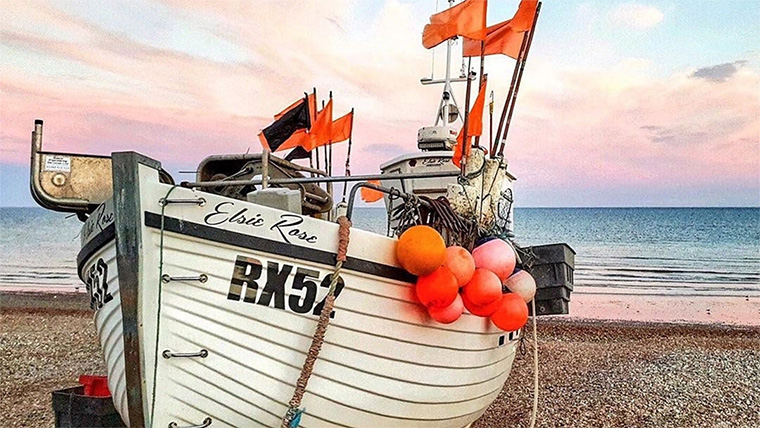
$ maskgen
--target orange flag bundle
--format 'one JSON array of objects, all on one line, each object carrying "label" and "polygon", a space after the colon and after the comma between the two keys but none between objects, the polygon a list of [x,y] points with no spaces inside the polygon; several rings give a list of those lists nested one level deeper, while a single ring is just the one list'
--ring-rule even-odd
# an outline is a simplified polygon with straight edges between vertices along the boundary
[{"label": "orange flag bundle", "polygon": [[[363,201],[370,203],[375,202],[383,198],[383,193],[374,189],[363,187],[360,190],[361,197]],[[370,180],[366,183],[373,184],[378,186],[382,185],[379,180]]]},{"label": "orange flag bundle", "polygon": [[332,122],[332,135],[330,141],[333,143],[337,143],[346,140],[350,138],[352,132],[353,118],[353,111],[352,111]]},{"label": "orange flag bundle", "polygon": [[[535,16],[538,0],[523,0],[520,4],[518,10],[512,19],[496,24],[487,28],[487,35],[485,40],[484,55],[504,54],[514,59],[518,57],[525,33],[531,29]],[[480,56],[481,52],[481,42],[477,40],[465,39],[463,42],[463,56],[468,57]]]},{"label": "orange flag bundle", "polygon": [[485,77],[482,82],[478,95],[472,108],[468,116],[467,133],[468,140],[464,142],[464,126],[458,136],[452,161],[456,166],[460,166],[461,160],[463,156],[468,156],[470,149],[470,137],[479,136],[482,134],[482,120],[484,108],[487,80]]},{"label": "orange flag bundle", "polygon": [[486,20],[487,0],[467,0],[455,6],[436,14],[430,16],[430,23],[425,26],[423,33],[423,46],[428,49],[434,47],[450,38],[458,35],[475,40],[485,40],[486,36]]}]

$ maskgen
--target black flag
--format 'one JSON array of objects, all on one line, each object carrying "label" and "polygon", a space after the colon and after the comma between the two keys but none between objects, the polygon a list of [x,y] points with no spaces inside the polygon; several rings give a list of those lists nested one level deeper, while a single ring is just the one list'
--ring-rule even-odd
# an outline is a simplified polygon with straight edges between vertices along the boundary
[{"label": "black flag", "polygon": [[308,152],[302,147],[299,146],[295,148],[285,157],[285,160],[289,160],[288,161],[296,159],[310,158],[311,156],[311,152]]},{"label": "black flag", "polygon": [[296,105],[285,112],[274,122],[259,133],[260,142],[271,151],[274,151],[295,132],[300,129],[310,128],[310,119],[309,110],[306,97]]}]

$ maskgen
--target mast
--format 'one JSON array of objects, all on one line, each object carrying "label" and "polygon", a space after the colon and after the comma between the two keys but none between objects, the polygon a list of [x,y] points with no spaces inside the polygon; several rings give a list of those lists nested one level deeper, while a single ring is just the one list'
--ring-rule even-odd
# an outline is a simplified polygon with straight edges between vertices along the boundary
[{"label": "mast", "polygon": [[541,9],[542,3],[539,1],[536,9],[531,28],[527,36],[527,43],[524,47],[524,51],[520,62],[519,73],[515,83],[514,90],[509,108],[509,112],[507,116],[503,135],[500,142],[496,142],[499,146],[497,157],[502,157],[506,144],[507,135],[510,127],[512,115],[514,111],[515,104],[525,66],[532,42],[537,22]]},{"label": "mast", "polygon": [[[445,82],[442,96],[443,98],[443,105],[442,118],[444,126],[448,124],[449,112],[449,108],[450,104],[449,101],[452,92],[451,85],[451,75],[450,71],[452,47],[453,42],[452,39],[447,39],[447,52],[445,76]],[[449,9],[453,6],[455,0],[449,0]],[[438,118],[435,123],[438,124]]]}]

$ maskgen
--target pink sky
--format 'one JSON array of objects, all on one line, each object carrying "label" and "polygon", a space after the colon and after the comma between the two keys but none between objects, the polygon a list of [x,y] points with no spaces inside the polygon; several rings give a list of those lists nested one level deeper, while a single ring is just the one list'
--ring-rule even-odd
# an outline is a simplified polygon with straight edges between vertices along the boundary
[{"label": "pink sky", "polygon": [[[5,17],[0,24],[0,42],[4,60],[0,66],[0,164],[3,168],[3,202],[27,199],[26,175],[19,173],[29,161],[29,142],[34,118],[45,119],[45,147],[49,150],[105,154],[119,150],[135,150],[162,161],[170,170],[191,169],[206,155],[261,150],[256,135],[277,112],[315,85],[321,97],[333,90],[336,117],[355,107],[353,173],[376,173],[379,162],[416,148],[416,130],[434,120],[440,88],[420,86],[419,78],[430,75],[430,53],[420,46],[420,33],[434,2],[380,1],[368,4],[347,0],[323,2],[288,1],[244,3],[170,0],[145,1],[87,7],[87,2],[15,2],[3,7]],[[685,12],[665,1],[658,6],[620,1],[589,14],[589,2],[545,3],[517,106],[507,152],[511,170],[518,178],[517,197],[519,206],[661,206],[760,205],[760,76],[757,45],[738,46],[737,54],[693,50],[673,37],[659,40],[657,52],[627,51],[631,39],[650,44],[664,34],[675,34]],[[514,62],[507,58],[488,58],[487,68],[498,106],[503,99]],[[518,3],[489,9],[490,21],[508,18]],[[579,29],[604,28],[568,39],[562,31],[573,24]],[[336,165],[343,165],[345,144],[335,146]],[[437,51],[437,75],[441,75],[442,50]]]}]

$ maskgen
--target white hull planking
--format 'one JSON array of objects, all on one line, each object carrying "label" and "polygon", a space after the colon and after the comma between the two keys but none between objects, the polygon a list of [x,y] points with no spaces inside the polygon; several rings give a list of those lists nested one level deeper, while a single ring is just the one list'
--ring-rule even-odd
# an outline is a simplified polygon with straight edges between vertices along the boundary
[{"label": "white hull planking", "polygon": [[88,259],[83,266],[83,271],[87,272],[98,269],[98,262],[102,260],[107,268],[107,291],[113,299],[94,312],[94,321],[107,369],[108,386],[117,410],[128,425],[128,418],[123,336],[121,298],[118,285],[118,272],[116,260],[116,251],[115,240],[111,239]]},{"label": "white hull planking", "polygon": [[[133,225],[141,228],[138,316],[140,325],[145,423],[162,428],[175,421],[179,426],[199,424],[209,416],[213,426],[279,426],[306,356],[318,317],[313,306],[324,298],[327,290],[325,277],[331,273],[337,244],[338,225],[215,195],[175,187],[170,199],[206,198],[206,205],[170,204],[165,209],[163,251],[160,245],[160,201],[172,187],[158,182],[156,170],[140,164],[139,189],[142,216]],[[449,326],[431,321],[422,306],[415,301],[413,287],[406,281],[363,272],[370,265],[381,265],[397,273],[393,239],[352,228],[348,256],[357,260],[341,273],[346,285],[336,300],[336,310],[301,406],[307,409],[301,420],[302,427],[465,427],[477,419],[497,396],[510,372],[516,342],[485,319],[467,314]],[[122,418],[127,419],[122,343],[114,338],[120,328],[118,283],[113,276],[108,282],[114,298],[97,311],[95,318],[109,370],[109,383]],[[256,262],[264,267],[256,280],[259,289],[231,284],[232,278],[255,274]],[[159,260],[163,252],[163,273],[174,277],[208,275],[208,281],[159,281]],[[315,276],[316,299],[306,299],[304,287],[293,288],[294,282],[304,283],[304,272]],[[207,349],[207,358],[162,358],[162,351],[190,353]],[[242,208],[247,219],[259,216],[259,227],[227,221]],[[278,297],[269,294],[286,274],[282,307],[278,309]],[[112,243],[85,262],[88,267],[103,253],[114,261]],[[287,233],[296,228],[310,238],[303,240]],[[284,220],[300,223],[286,228],[273,226]],[[256,243],[274,243],[261,249]],[[302,305],[306,313],[295,312]],[[301,268],[300,282],[295,272]],[[237,300],[229,292],[241,294]]]}]

